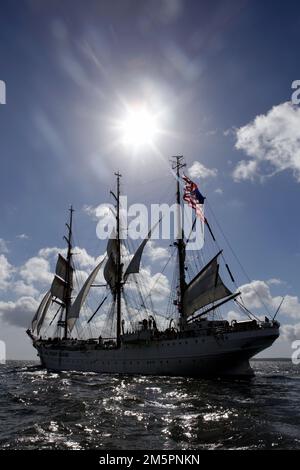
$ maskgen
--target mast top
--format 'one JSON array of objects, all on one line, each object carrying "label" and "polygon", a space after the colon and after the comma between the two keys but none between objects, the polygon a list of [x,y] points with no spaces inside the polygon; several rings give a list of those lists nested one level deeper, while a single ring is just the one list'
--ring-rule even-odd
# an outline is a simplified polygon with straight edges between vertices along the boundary
[{"label": "mast top", "polygon": [[175,170],[175,168],[178,172],[181,168],[186,167],[186,163],[184,161],[184,156],[180,155],[176,156],[172,156],[171,158],[172,164],[172,169]]}]

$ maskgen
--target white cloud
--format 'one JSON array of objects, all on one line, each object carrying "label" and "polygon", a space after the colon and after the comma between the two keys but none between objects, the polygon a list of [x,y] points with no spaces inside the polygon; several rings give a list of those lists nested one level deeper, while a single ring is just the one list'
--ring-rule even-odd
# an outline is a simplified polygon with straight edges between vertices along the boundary
[{"label": "white cloud", "polygon": [[5,322],[9,324],[26,328],[29,326],[33,316],[38,307],[39,303],[31,297],[22,297],[15,301],[10,301],[6,302],[0,301],[0,313],[1,317]]},{"label": "white cloud", "polygon": [[23,233],[16,236],[17,239],[25,240],[28,240],[30,238],[27,234]]},{"label": "white cloud", "polygon": [[[266,281],[255,280],[250,283],[241,286],[239,290],[242,294],[242,298],[244,302],[246,307],[250,309],[256,309],[260,308],[263,309],[265,305],[271,309],[271,312],[275,313],[282,299],[282,296],[272,296],[270,289],[270,287]],[[280,310],[280,314],[284,314],[290,317],[295,319],[300,318],[300,302],[297,296],[286,295]]]},{"label": "white cloud", "polygon": [[94,219],[92,220],[98,221],[99,218],[114,217],[115,212],[112,204],[102,203],[97,206],[85,205],[83,207],[83,211],[88,215]]},{"label": "white cloud", "polygon": [[300,107],[295,107],[290,102],[286,102],[274,107],[264,115],[259,115],[250,123],[236,130],[236,148],[245,152],[250,159],[240,161],[234,170],[233,176],[236,181],[262,179],[272,176],[277,173],[286,170],[291,170],[297,182],[300,182]]},{"label": "white cloud", "polygon": [[9,286],[9,282],[11,278],[13,271],[13,267],[8,261],[5,255],[1,253],[0,258],[0,289],[7,289]]},{"label": "white cloud", "polygon": [[244,315],[242,318],[241,314],[235,311],[232,310],[227,313],[227,319],[231,324],[232,320],[235,320],[239,321],[246,318],[245,317]]},{"label": "white cloud", "polygon": [[5,254],[9,253],[9,251],[7,243],[4,239],[0,238],[0,253],[4,253]]},{"label": "white cloud", "polygon": [[193,178],[199,178],[203,179],[211,177],[216,177],[218,172],[216,168],[210,169],[206,167],[201,163],[197,161],[194,161],[190,168],[189,166],[188,172],[190,177]]},{"label": "white cloud", "polygon": [[149,240],[146,246],[145,253],[150,259],[152,261],[164,260],[165,259],[169,257],[169,253],[167,249],[163,247],[159,246],[156,246],[155,242],[153,240]]},{"label": "white cloud", "polygon": [[[288,316],[296,319],[300,318],[300,304],[299,299],[297,296],[285,295],[283,303],[280,312],[287,315]],[[277,309],[282,299],[282,297],[275,297],[273,298],[273,302],[274,308],[276,308]]]},{"label": "white cloud", "polygon": [[270,279],[267,281],[266,281],[268,285],[281,285],[285,283],[281,280],[276,278],[272,278]]},{"label": "white cloud", "polygon": [[[47,247],[39,250],[38,255],[30,258],[22,265],[18,267],[11,265],[4,254],[0,254],[0,289],[5,290],[11,295],[12,300],[8,301],[0,301],[0,314],[6,322],[18,326],[27,327],[33,315],[37,308],[43,292],[50,287],[53,279],[53,274],[56,258],[58,253],[64,253],[66,251],[55,247]],[[75,246],[74,251],[76,253],[77,261],[76,279],[81,286],[96,263],[101,257],[97,259],[92,256],[84,249]],[[78,287],[76,282],[75,289],[75,294]],[[98,277],[103,276],[102,270]]]},{"label": "white cloud", "polygon": [[[164,299],[169,295],[170,291],[170,287],[168,278],[163,274],[159,272],[152,274],[151,269],[148,265],[147,267],[141,268],[139,276],[139,284],[142,288],[143,295],[146,299],[150,293],[152,300],[158,302]],[[131,290],[135,292],[137,291],[137,286],[135,282],[135,276],[133,277],[129,276],[129,281],[127,287]]]},{"label": "white cloud", "polygon": [[98,206],[84,205],[82,209],[87,215],[93,218],[93,220],[95,220],[97,221],[99,216],[97,210]]},{"label": "white cloud", "polygon": [[263,303],[268,305],[271,303],[272,299],[269,286],[263,281],[255,280],[250,283],[239,286],[239,290],[242,294],[242,298],[247,308],[252,309],[261,308],[263,307]]},{"label": "white cloud", "polygon": [[49,284],[52,282],[52,274],[51,274],[49,261],[40,257],[36,256],[27,260],[24,264],[19,270],[19,274],[22,279],[27,283]]},{"label": "white cloud", "polygon": [[47,259],[55,258],[57,257],[59,253],[65,255],[67,251],[66,248],[50,247],[39,249],[38,256]]},{"label": "white cloud", "polygon": [[217,190],[216,188],[214,192],[217,194],[223,195],[221,194],[223,194],[223,190],[221,188],[217,188]]},{"label": "white cloud", "polygon": [[74,253],[73,258],[75,263],[81,268],[92,268],[94,267],[96,263],[96,259],[92,256],[87,253],[86,249],[78,247],[74,247],[73,252]]},{"label": "white cloud", "polygon": [[[77,268],[91,268],[95,266],[96,262],[96,258],[88,254],[85,248],[81,248],[77,246],[72,248],[74,262]],[[51,261],[56,261],[58,255],[60,254],[66,257],[67,253],[67,248],[51,247],[39,249],[38,256],[44,259]]]},{"label": "white cloud", "polygon": [[38,296],[40,291],[31,284],[27,284],[22,280],[17,280],[11,286],[14,292],[17,296]]},{"label": "white cloud", "polygon": [[156,300],[160,300],[164,298],[169,295],[170,291],[169,281],[167,277],[163,274],[161,273],[157,273],[153,275],[152,276],[150,271],[149,269],[149,274],[147,273],[149,290],[151,293],[152,298]]},{"label": "white cloud", "polygon": [[298,324],[290,325],[292,324],[282,325],[281,329],[281,333],[284,340],[285,339],[291,342],[296,340],[300,340],[300,323],[296,323]]}]

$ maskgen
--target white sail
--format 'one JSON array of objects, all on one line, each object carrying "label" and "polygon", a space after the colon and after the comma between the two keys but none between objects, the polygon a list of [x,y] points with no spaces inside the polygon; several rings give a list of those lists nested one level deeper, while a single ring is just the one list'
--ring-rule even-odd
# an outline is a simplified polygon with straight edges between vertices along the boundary
[{"label": "white sail", "polygon": [[152,232],[160,222],[162,220],[160,219],[150,230],[147,236],[142,242],[136,251],[128,266],[124,275],[124,280],[126,281],[128,275],[131,274],[135,273],[139,273],[140,269],[140,265],[143,252],[144,249],[148,241],[151,237]]},{"label": "white sail", "polygon": [[44,296],[34,316],[32,320],[32,331],[33,333],[40,319],[41,315],[42,315],[49,298],[51,298],[51,293],[49,290]]},{"label": "white sail", "polygon": [[220,253],[213,258],[198,274],[188,285],[183,296],[183,308],[185,316],[190,316],[196,311],[205,306],[216,301],[224,298],[232,294],[232,293],[223,283],[218,273],[219,266],[217,260]]},{"label": "white sail", "polygon": [[85,282],[72,305],[68,315],[67,323],[71,332],[76,321],[79,317],[81,308],[97,275],[103,263],[106,258],[104,258],[94,269]]},{"label": "white sail", "polygon": [[43,310],[37,324],[37,332],[38,336],[42,327],[48,311],[49,307],[51,303],[52,299],[51,292],[49,296],[49,297],[46,302]]}]

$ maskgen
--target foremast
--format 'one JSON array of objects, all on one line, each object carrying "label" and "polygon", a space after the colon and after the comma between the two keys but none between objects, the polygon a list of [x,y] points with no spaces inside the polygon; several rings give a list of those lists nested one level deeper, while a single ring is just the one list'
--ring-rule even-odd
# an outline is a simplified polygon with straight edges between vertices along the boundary
[{"label": "foremast", "polygon": [[186,323],[186,317],[184,309],[183,299],[186,288],[186,282],[185,273],[186,269],[185,264],[186,252],[186,248],[184,238],[184,232],[182,220],[182,201],[180,187],[180,170],[187,165],[183,161],[183,156],[172,156],[173,161],[172,168],[176,175],[176,199],[178,210],[178,216],[177,220],[178,226],[177,241],[176,239],[175,245],[177,246],[178,254],[179,282],[179,286],[177,300],[178,311],[180,316],[180,328],[183,329]]}]

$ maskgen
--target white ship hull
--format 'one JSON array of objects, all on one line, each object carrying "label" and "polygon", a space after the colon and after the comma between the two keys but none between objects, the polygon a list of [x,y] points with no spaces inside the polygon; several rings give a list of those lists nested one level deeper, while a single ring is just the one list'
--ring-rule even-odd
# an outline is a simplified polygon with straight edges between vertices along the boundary
[{"label": "white ship hull", "polygon": [[254,375],[249,363],[249,359],[261,351],[269,347],[279,337],[279,328],[273,327],[246,331],[231,332],[221,335],[202,335],[194,337],[158,340],[134,344],[122,344],[119,349],[96,349],[94,345],[87,346],[86,349],[81,350],[67,346],[54,346],[38,340],[34,342],[43,366],[49,370],[58,371],[76,371],[104,373],[187,376],[198,376],[215,375],[219,376],[234,375]]}]

